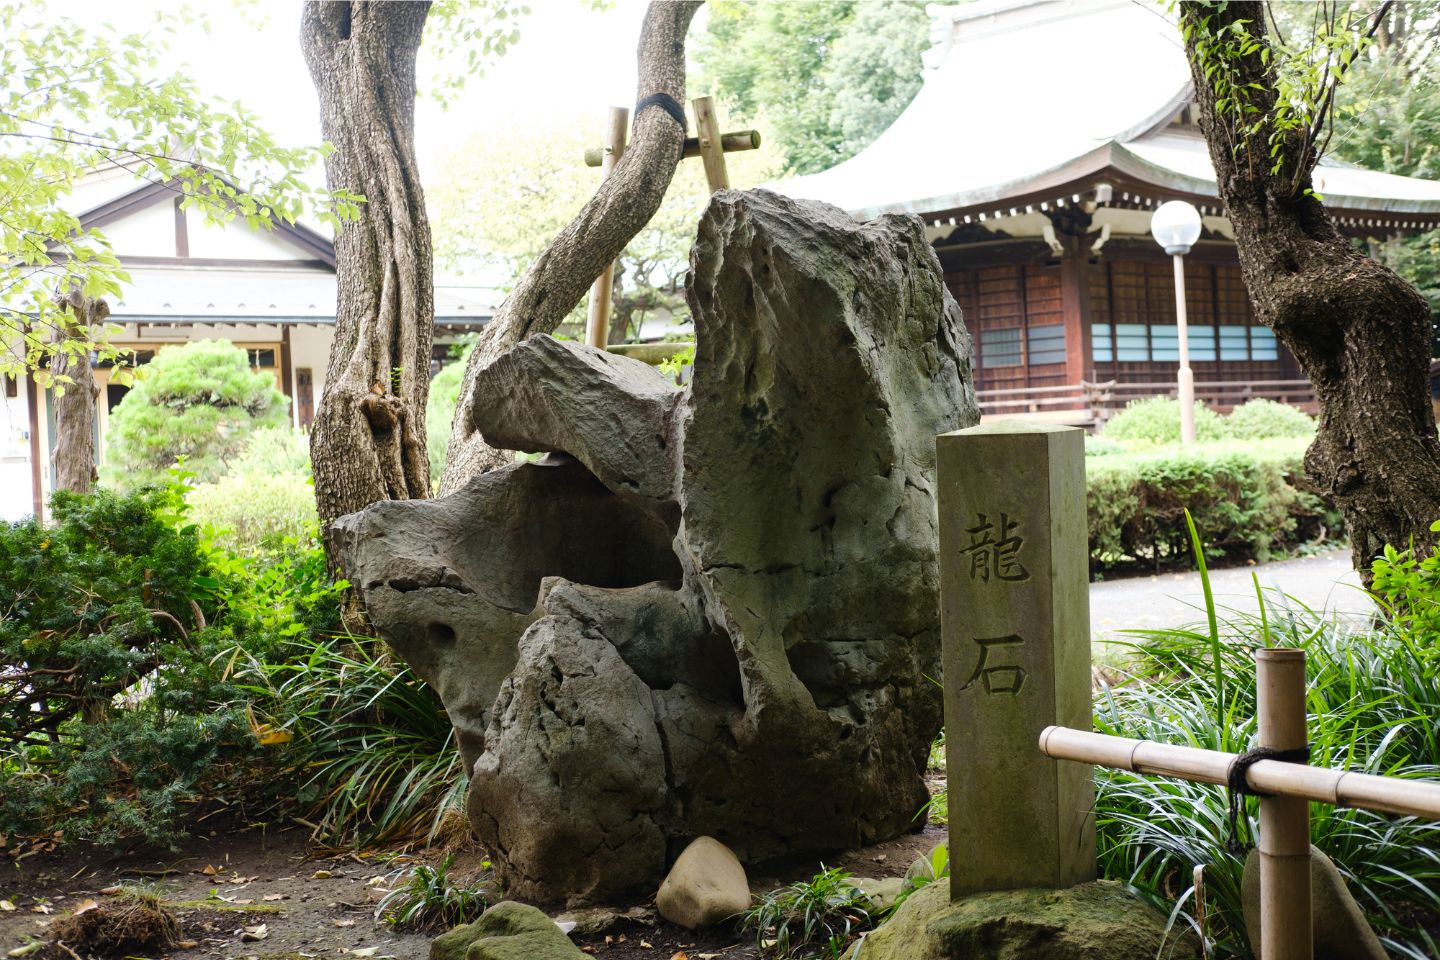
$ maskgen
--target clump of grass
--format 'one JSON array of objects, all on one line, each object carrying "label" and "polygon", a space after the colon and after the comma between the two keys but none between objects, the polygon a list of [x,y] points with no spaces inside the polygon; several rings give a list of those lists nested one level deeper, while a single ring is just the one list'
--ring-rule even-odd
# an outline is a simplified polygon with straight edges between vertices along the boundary
[{"label": "clump of grass", "polygon": [[477,920],[489,905],[482,885],[456,885],[451,882],[449,874],[454,859],[453,855],[447,855],[436,865],[421,864],[416,866],[402,880],[399,886],[383,898],[376,908],[376,920],[388,923],[395,928],[428,931],[441,930]]},{"label": "clump of grass", "polygon": [[[1262,599],[1261,613],[1219,615],[1208,598],[1206,630],[1139,631],[1128,649],[1133,683],[1100,692],[1095,705],[1095,729],[1101,733],[1235,752],[1247,750],[1256,738],[1255,650],[1266,645],[1303,648],[1307,661],[1307,705],[1312,765],[1409,778],[1440,775],[1440,732],[1433,719],[1440,711],[1440,652],[1389,622],[1364,631],[1285,598]],[[1241,892],[1243,858],[1227,850],[1226,792],[1221,787],[1097,768],[1097,823],[1101,872],[1135,887],[1147,900],[1191,926],[1189,879],[1195,866],[1204,864],[1211,957],[1252,957],[1243,922]],[[1420,958],[1440,955],[1433,933],[1440,925],[1440,824],[1318,804],[1311,811],[1312,842],[1334,860],[1392,956]],[[1250,799],[1241,824],[1241,841],[1255,837],[1255,800]]]},{"label": "clump of grass", "polygon": [[784,960],[816,957],[839,958],[856,934],[875,926],[870,911],[871,901],[851,881],[851,875],[841,869],[827,869],[823,869],[811,879],[780,888],[767,894],[743,915],[742,928],[755,931],[757,945],[764,956]]}]

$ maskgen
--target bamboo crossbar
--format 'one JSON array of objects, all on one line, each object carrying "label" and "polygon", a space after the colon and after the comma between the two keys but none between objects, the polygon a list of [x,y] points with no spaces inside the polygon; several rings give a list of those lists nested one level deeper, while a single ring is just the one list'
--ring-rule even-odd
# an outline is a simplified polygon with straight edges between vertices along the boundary
[{"label": "bamboo crossbar", "polygon": [[[722,148],[726,153],[758,149],[761,143],[761,136],[758,130],[746,130],[725,133],[720,136]],[[699,137],[691,137],[684,140],[682,158],[690,158],[701,156],[701,145]],[[601,166],[604,154],[603,148],[588,148],[584,153],[585,166],[594,167]]]},{"label": "bamboo crossbar", "polygon": [[[1247,784],[1259,793],[1300,798],[1312,801],[1440,821],[1440,782],[1409,780],[1321,768],[1262,759],[1247,770]],[[1039,736],[1040,751],[1053,759],[1081,762],[1139,773],[1171,777],[1194,782],[1224,784],[1236,754],[1111,736],[1050,725]]]}]

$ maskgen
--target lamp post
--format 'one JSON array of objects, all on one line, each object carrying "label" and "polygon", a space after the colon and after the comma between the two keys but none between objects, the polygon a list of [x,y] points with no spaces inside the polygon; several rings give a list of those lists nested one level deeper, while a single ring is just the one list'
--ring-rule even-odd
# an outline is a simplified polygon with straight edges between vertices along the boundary
[{"label": "lamp post", "polygon": [[1152,216],[1151,227],[1152,236],[1173,258],[1174,267],[1179,365],[1178,388],[1182,444],[1193,444],[1196,439],[1194,408],[1195,397],[1193,372],[1189,363],[1185,283],[1183,257],[1198,239],[1201,231],[1201,217],[1195,207],[1185,201],[1169,201],[1161,205]]}]

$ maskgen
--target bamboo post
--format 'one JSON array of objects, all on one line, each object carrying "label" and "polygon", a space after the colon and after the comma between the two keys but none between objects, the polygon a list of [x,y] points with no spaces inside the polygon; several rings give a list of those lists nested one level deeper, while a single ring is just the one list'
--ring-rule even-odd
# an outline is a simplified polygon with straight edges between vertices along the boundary
[{"label": "bamboo post", "polygon": [[[614,278],[614,262],[608,264],[592,286],[586,329],[586,342],[589,346],[604,350],[608,341],[610,309]],[[606,133],[602,170],[603,178],[608,178],[624,152],[630,110],[623,107],[611,107]]]},{"label": "bamboo post", "polygon": [[[1310,877],[1310,840],[1308,800],[1272,794],[1260,798],[1261,938],[1259,960],[1313,960]],[[1256,650],[1259,747],[1280,750],[1303,749],[1307,744],[1305,696],[1305,663],[1303,650],[1293,648]]]},{"label": "bamboo post", "polygon": [[[720,138],[723,152],[727,153],[747,151],[758,149],[761,143],[761,134],[755,129],[723,133]],[[682,160],[701,156],[699,137],[689,137],[684,140],[682,151]],[[583,155],[585,166],[602,167],[604,152],[603,148],[587,148]]]},{"label": "bamboo post", "polygon": [[699,147],[711,193],[730,187],[721,135],[714,108],[713,97],[700,97],[692,101],[696,116]]}]

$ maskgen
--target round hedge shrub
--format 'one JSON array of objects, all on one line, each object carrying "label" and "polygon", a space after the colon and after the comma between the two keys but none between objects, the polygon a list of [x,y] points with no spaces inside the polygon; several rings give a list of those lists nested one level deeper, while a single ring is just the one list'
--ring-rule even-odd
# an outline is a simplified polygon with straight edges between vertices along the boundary
[{"label": "round hedge shrub", "polygon": [[1308,414],[1290,405],[1266,399],[1253,399],[1233,410],[1226,419],[1230,435],[1237,439],[1250,440],[1313,436],[1316,429],[1315,421]]},{"label": "round hedge shrub", "polygon": [[[1164,397],[1151,397],[1131,402],[1105,424],[1103,436],[1111,440],[1148,442],[1155,444],[1178,443],[1180,439],[1180,409],[1178,400]],[[1229,436],[1226,421],[1199,401],[1194,405],[1197,441],[1212,441],[1225,439]]]},{"label": "round hedge shrub", "polygon": [[252,431],[285,423],[287,402],[270,373],[250,369],[247,352],[224,340],[203,340],[161,350],[111,414],[107,441],[111,472],[119,485],[128,488],[165,481],[165,472],[183,455],[187,467],[201,483],[219,478],[228,462],[243,450]]}]

